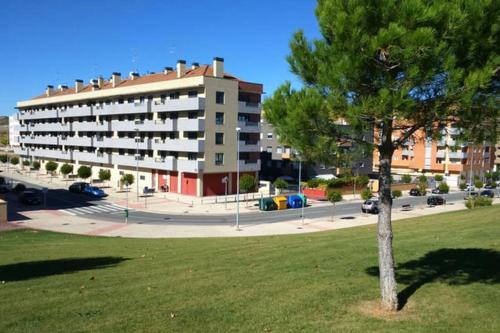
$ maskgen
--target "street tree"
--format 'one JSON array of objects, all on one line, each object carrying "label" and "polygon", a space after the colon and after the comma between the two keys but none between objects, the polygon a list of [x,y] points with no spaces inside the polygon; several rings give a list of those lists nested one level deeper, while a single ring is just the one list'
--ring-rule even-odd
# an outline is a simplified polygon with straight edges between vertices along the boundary
[{"label": "street tree", "polygon": [[53,161],[49,161],[45,164],[45,168],[47,172],[50,176],[50,180],[51,182],[54,173],[57,169],[59,164]]},{"label": "street tree", "polygon": [[243,193],[245,193],[245,197],[246,205],[248,204],[248,200],[247,193],[254,191],[257,185],[256,178],[252,175],[246,174],[242,176],[241,176],[239,181],[240,191]]},{"label": "street tree", "polygon": [[23,170],[25,166],[26,167],[30,166],[31,162],[29,160],[25,159],[22,161]]},{"label": "street tree", "polygon": [[77,173],[78,177],[84,180],[90,178],[92,175],[92,171],[90,167],[86,166],[80,166],[77,171]]},{"label": "street tree", "polygon": [[[419,139],[422,132],[425,136],[439,138],[445,126],[451,125],[463,129],[460,134],[462,140],[471,142],[494,141],[499,117],[497,103],[500,80],[497,22],[499,15],[499,2],[485,0],[383,1],[354,0],[350,1],[318,0],[316,13],[322,37],[314,40],[307,39],[303,31],[296,32],[290,43],[291,53],[287,58],[292,72],[304,83],[299,89],[293,89],[289,81],[280,86],[264,104],[266,118],[274,127],[282,142],[295,148],[304,158],[336,165],[337,159],[344,152],[343,148],[353,142],[362,147],[364,142],[368,152],[372,148],[379,165],[379,180],[378,251],[381,304],[384,310],[397,311],[398,303],[392,243],[393,237],[391,221],[391,165],[394,152],[412,140]],[[365,143],[363,139],[366,133],[374,133],[374,143]]]},{"label": "street tree", "polygon": [[104,182],[105,181],[109,182],[109,181],[111,178],[111,171],[109,170],[104,169],[100,169],[98,175],[99,179]]},{"label": "street tree", "polygon": [[289,184],[284,179],[278,178],[274,181],[274,183],[273,184],[276,189],[278,189],[278,194],[282,193],[283,190],[288,189]]},{"label": "street tree", "polygon": [[124,174],[121,178],[121,183],[128,187],[129,186],[131,186],[134,182],[135,179],[133,174]]},{"label": "street tree", "polygon": [[333,189],[329,189],[327,192],[327,197],[328,201],[332,203],[332,206],[333,204],[331,219],[333,223],[334,220],[335,204],[336,202],[340,202],[342,199],[341,191]]},{"label": "street tree", "polygon": [[20,160],[19,161],[19,157],[15,156],[12,156],[10,159],[10,163],[14,166],[18,165]]},{"label": "street tree", "polygon": [[67,175],[72,173],[73,171],[73,165],[67,164],[69,163],[64,163],[60,168],[60,173],[63,175],[64,179]]}]

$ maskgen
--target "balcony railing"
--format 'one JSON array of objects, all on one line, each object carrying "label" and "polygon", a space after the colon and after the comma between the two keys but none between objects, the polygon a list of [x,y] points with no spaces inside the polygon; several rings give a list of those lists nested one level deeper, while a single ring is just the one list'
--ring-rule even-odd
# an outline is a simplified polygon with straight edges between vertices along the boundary
[{"label": "balcony railing", "polygon": [[107,132],[112,130],[111,126],[111,122],[106,121],[102,121],[100,122],[73,122],[72,124],[74,132],[75,131],[82,131],[88,132],[93,131],[91,132],[99,131],[99,132],[103,131]]},{"label": "balcony railing", "polygon": [[243,113],[260,114],[262,110],[261,105],[260,103],[255,103],[249,102],[239,101],[238,112]]},{"label": "balcony railing", "polygon": [[239,160],[239,165],[240,171],[259,171],[260,169],[261,164],[260,160]]},{"label": "balcony railing", "polygon": [[131,114],[144,113],[151,112],[151,101],[146,101],[142,103],[134,103],[112,104],[108,104],[96,106],[94,110],[94,115],[104,115],[127,114]]},{"label": "balcony railing", "polygon": [[203,152],[205,147],[205,140],[198,140],[176,139],[164,139],[166,140],[159,139],[155,139],[152,145],[152,148],[157,150],[172,151],[195,152]]},{"label": "balcony railing", "polygon": [[169,112],[182,111],[201,110],[205,109],[205,98],[198,97],[196,98],[184,98],[176,99],[161,101],[156,101],[152,106],[152,112]]},{"label": "balcony railing", "polygon": [[111,164],[111,154],[103,153],[83,152],[77,151],[73,151],[73,156],[74,160],[94,163]]},{"label": "balcony railing", "polygon": [[59,110],[59,117],[81,117],[92,116],[93,114],[93,106],[80,106],[82,107],[76,106],[75,106]]},{"label": "balcony railing", "polygon": [[241,132],[244,133],[260,133],[261,127],[259,122],[241,121],[242,120],[238,121],[238,125],[241,129]]},{"label": "balcony railing", "polygon": [[29,130],[35,132],[65,132],[72,131],[72,128],[70,123],[37,123],[39,124],[34,124],[30,125]]},{"label": "balcony railing", "polygon": [[19,142],[21,143],[32,144],[57,145],[59,144],[57,136],[21,136]]},{"label": "balcony railing", "polygon": [[137,149],[146,150],[151,149],[151,140],[147,139],[140,139],[139,142],[136,142],[135,138],[115,137],[95,137],[94,142],[94,147],[105,148],[114,148],[121,149],[119,148],[128,149]]},{"label": "balcony railing", "polygon": [[239,148],[241,152],[260,152],[260,145],[258,141],[252,141],[249,140],[245,141],[239,141]]},{"label": "balcony railing", "polygon": [[74,137],[66,136],[61,136],[60,141],[59,139],[59,144],[69,146],[73,146],[92,147],[93,145],[93,139],[92,137],[84,136],[72,136]]},{"label": "balcony railing", "polygon": [[29,155],[32,156],[41,158],[45,158],[49,159],[50,158],[68,160],[72,160],[72,152],[70,151],[64,151],[60,149],[56,149],[52,150],[48,149],[34,149],[29,151]]},{"label": "balcony railing", "polygon": [[23,111],[19,113],[18,118],[19,120],[32,119],[44,119],[57,118],[58,116],[58,111],[56,110],[43,110],[39,111],[31,111],[33,112],[27,111]]}]

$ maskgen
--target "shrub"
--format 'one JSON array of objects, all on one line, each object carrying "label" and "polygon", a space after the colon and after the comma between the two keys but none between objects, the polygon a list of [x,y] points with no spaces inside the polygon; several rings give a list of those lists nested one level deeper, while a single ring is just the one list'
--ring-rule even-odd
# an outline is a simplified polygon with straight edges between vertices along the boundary
[{"label": "shrub", "polygon": [[474,181],[480,180],[480,179],[479,175],[474,175],[473,177]]},{"label": "shrub", "polygon": [[462,191],[466,189],[467,187],[466,183],[460,183],[459,186],[460,190],[462,190]]},{"label": "shrub", "polygon": [[92,171],[90,167],[86,166],[80,166],[77,171],[77,174],[79,178],[84,179],[90,178],[92,174]]},{"label": "shrub", "polygon": [[[280,190],[287,189],[288,187],[288,183],[284,180],[280,178],[277,178],[274,182],[273,184],[275,188]],[[241,180],[240,181],[241,183]]]},{"label": "shrub", "polygon": [[361,193],[361,197],[363,200],[367,200],[373,197],[372,191],[369,188],[365,188]]},{"label": "shrub", "polygon": [[427,182],[419,182],[418,186],[417,186],[420,193],[425,195],[427,187]]},{"label": "shrub", "polygon": [[400,190],[396,190],[392,191],[392,195],[395,199],[396,198],[402,197],[402,191]]},{"label": "shrub", "polygon": [[29,160],[23,160],[22,163],[23,166],[29,166],[31,164]]},{"label": "shrub", "polygon": [[465,175],[463,174],[461,174],[460,177],[461,180],[465,180]]},{"label": "shrub", "polygon": [[45,168],[47,172],[52,174],[53,172],[57,170],[59,164],[53,161],[49,161],[45,164]]},{"label": "shrub", "polygon": [[448,193],[449,191],[449,187],[447,183],[440,183],[438,187],[438,189],[439,189],[441,193]]},{"label": "shrub", "polygon": [[488,179],[489,180],[493,178],[493,174],[490,172],[486,172],[484,175],[485,179]]},{"label": "shrub", "polygon": [[424,175],[420,175],[418,178],[419,183],[426,183],[427,181],[427,177]]},{"label": "shrub", "polygon": [[102,181],[109,181],[111,178],[111,171],[109,170],[104,169],[100,169],[98,175],[99,179]]},{"label": "shrub", "polygon": [[484,185],[482,181],[478,180],[477,179],[474,183],[474,185],[477,189],[481,189]]},{"label": "shrub", "polygon": [[239,182],[240,180],[240,190],[244,193],[255,191],[255,190],[257,183],[255,177],[251,175],[246,174],[246,175],[241,176]]},{"label": "shrub", "polygon": [[318,178],[314,178],[307,181],[307,187],[310,188],[317,188],[324,182],[320,179]]},{"label": "shrub", "polygon": [[402,182],[408,184],[409,182],[410,184],[412,179],[411,175],[407,174],[404,174],[401,178]]},{"label": "shrub", "polygon": [[369,182],[369,177],[365,175],[363,175],[356,177],[355,180],[357,186],[366,186]]},{"label": "shrub", "polygon": [[327,187],[330,188],[339,188],[346,185],[350,184],[350,176],[349,178],[345,177],[341,177],[339,178],[327,180]]},{"label": "shrub", "polygon": [[40,169],[41,165],[39,161],[33,161],[32,166],[33,169],[38,170]]},{"label": "shrub", "polygon": [[441,175],[435,175],[434,177],[435,181],[440,182],[444,181],[443,180],[443,176]]},{"label": "shrub", "polygon": [[468,199],[465,204],[468,209],[472,209],[476,207],[489,206],[491,206],[493,201],[492,199],[487,197],[479,196],[479,197]]},{"label": "shrub", "polygon": [[124,185],[128,185],[129,186],[133,184],[135,179],[133,174],[124,174],[121,179],[121,181]]},{"label": "shrub", "polygon": [[65,176],[73,172],[73,165],[72,165],[65,163],[60,167],[60,173],[64,176]]},{"label": "shrub", "polygon": [[11,156],[10,162],[11,164],[15,166],[15,165],[19,164],[19,157],[15,156],[13,156],[12,158]]},{"label": "shrub", "polygon": [[497,188],[497,183],[495,182],[493,182],[489,184],[493,189]]},{"label": "shrub", "polygon": [[3,154],[1,155],[0,156],[0,162],[5,163],[6,163],[8,159],[7,155]]}]

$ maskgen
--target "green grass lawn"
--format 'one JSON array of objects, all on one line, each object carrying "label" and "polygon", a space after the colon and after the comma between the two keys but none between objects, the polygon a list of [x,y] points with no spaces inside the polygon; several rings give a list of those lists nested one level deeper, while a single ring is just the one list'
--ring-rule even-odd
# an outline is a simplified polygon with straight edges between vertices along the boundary
[{"label": "green grass lawn", "polygon": [[376,227],[370,226],[304,235],[224,239],[177,239],[155,240],[87,237],[28,230],[20,230],[0,233],[0,282],[0,310],[0,332],[300,332],[388,332],[500,332],[500,206],[394,222],[394,243],[400,292],[404,305],[401,315],[390,319],[371,316],[369,304],[378,298]]}]

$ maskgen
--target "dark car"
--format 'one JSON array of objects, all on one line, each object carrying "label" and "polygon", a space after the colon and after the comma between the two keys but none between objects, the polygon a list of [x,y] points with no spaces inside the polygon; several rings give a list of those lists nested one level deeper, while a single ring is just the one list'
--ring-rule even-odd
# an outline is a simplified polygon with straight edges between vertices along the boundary
[{"label": "dark car", "polygon": [[422,192],[417,188],[412,188],[409,193],[411,197],[412,196],[424,196],[426,195],[426,191]]},{"label": "dark car", "polygon": [[484,189],[494,189],[495,187],[491,184],[486,184],[484,187]]},{"label": "dark car", "polygon": [[475,191],[469,191],[471,192],[467,192],[465,198],[464,196],[464,200],[472,199],[477,197],[479,196],[479,192]]},{"label": "dark car", "polygon": [[376,199],[367,199],[362,205],[362,209],[361,209],[363,213],[369,213],[378,214],[379,210],[378,205],[378,200]]},{"label": "dark car", "polygon": [[29,190],[28,190],[21,192],[21,193],[18,197],[19,202],[29,205],[37,205],[41,204],[42,201],[39,193]]},{"label": "dark car", "polygon": [[69,191],[75,193],[83,193],[86,187],[87,187],[91,184],[84,182],[75,182],[69,186]]},{"label": "dark car", "polygon": [[0,185],[0,194],[5,194],[9,192],[10,191],[8,187],[4,185]]},{"label": "dark car", "polygon": [[484,190],[480,192],[480,196],[492,198],[494,197],[494,192],[492,190],[488,189],[486,190]]},{"label": "dark car", "polygon": [[442,205],[446,204],[446,200],[441,196],[431,196],[427,198],[427,205],[432,206]]}]

